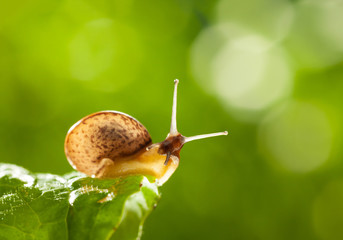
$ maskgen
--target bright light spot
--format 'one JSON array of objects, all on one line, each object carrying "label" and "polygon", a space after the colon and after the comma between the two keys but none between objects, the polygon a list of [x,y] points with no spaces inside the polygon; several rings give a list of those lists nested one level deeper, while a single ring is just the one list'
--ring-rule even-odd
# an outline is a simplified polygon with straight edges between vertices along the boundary
[{"label": "bright light spot", "polygon": [[227,107],[234,113],[242,111],[250,111],[254,112],[263,110],[279,100],[288,96],[292,85],[291,81],[292,73],[287,61],[287,57],[282,48],[272,41],[238,26],[233,24],[227,24],[223,25],[218,25],[208,29],[201,33],[195,42],[191,54],[192,68],[194,75],[199,82],[205,89],[218,96]]},{"label": "bright light spot", "polygon": [[79,190],[75,190],[71,192],[69,196],[69,203],[72,207],[77,197],[81,195],[80,194]]},{"label": "bright light spot", "polygon": [[[80,188],[75,190],[70,193],[69,198],[69,202],[72,207],[74,203],[78,197],[85,194],[89,194],[89,193],[94,191],[98,193],[109,193],[109,191],[108,189],[99,189],[96,185],[95,187],[86,185]],[[112,194],[110,193],[104,198],[99,200],[99,202],[103,202],[111,200],[110,198],[115,198],[114,193]]]},{"label": "bright light spot", "polygon": [[271,159],[278,162],[287,169],[296,172],[306,172],[314,170],[323,164],[329,157],[332,144],[332,129],[325,113],[315,106],[309,103],[293,102],[277,109],[266,117],[260,126],[259,142],[263,149]]},{"label": "bright light spot", "polygon": [[22,181],[27,183],[23,185],[26,187],[32,187],[34,184],[34,178],[28,175],[22,175],[17,177]]},{"label": "bright light spot", "polygon": [[0,168],[0,178],[7,175],[11,176],[11,178],[17,178],[26,183],[23,185],[26,187],[31,187],[35,184],[35,180],[34,177],[30,176],[28,171],[27,170],[17,166],[10,164],[2,164],[2,166]]},{"label": "bright light spot", "polygon": [[144,175],[142,182],[141,181],[142,187],[148,187],[149,189],[154,191],[157,196],[159,193],[157,185],[155,182],[153,182],[151,183]]},{"label": "bright light spot", "polygon": [[327,39],[329,45],[334,45],[338,50],[343,51],[343,29],[341,24],[343,21],[343,0],[338,0],[334,1],[320,1],[318,8],[321,12],[317,15],[318,17],[318,25],[319,29],[322,33]]},{"label": "bright light spot", "polygon": [[215,80],[215,84],[216,90],[219,95],[227,104],[237,108],[252,110],[261,110],[267,107],[274,102],[289,93],[290,71],[281,49],[276,47],[268,48],[266,41],[258,36],[250,36],[242,39],[235,39],[234,44],[228,43],[217,56],[214,60],[213,65],[213,76]]},{"label": "bright light spot", "polygon": [[300,1],[297,5],[297,17],[294,22],[292,30],[286,40],[287,47],[293,56],[296,64],[301,68],[321,68],[330,66],[336,64],[342,60],[343,56],[343,29],[340,24],[343,20],[343,0],[329,0],[325,1],[319,0],[306,0],[304,1]]},{"label": "bright light spot", "polygon": [[101,199],[96,202],[100,203],[104,203],[110,201],[112,201],[115,197],[114,193],[113,192],[109,192],[111,193],[107,194],[107,196],[102,199]]},{"label": "bright light spot", "polygon": [[67,182],[65,179],[57,175],[49,174],[36,174],[37,182],[36,181],[36,186],[40,188],[43,192],[59,188],[64,188]]},{"label": "bright light spot", "polygon": [[326,240],[338,240],[343,239],[343,230],[342,226],[343,220],[343,209],[342,205],[343,199],[343,181],[336,181],[328,184],[325,188],[320,196],[318,196],[314,203],[313,210],[313,218],[315,230],[321,239]]}]

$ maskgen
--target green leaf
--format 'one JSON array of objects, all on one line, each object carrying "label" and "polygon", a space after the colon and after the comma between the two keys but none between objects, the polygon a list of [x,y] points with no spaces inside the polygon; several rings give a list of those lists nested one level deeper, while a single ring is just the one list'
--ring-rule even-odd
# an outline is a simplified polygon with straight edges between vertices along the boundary
[{"label": "green leaf", "polygon": [[23,168],[10,164],[0,164],[0,240],[33,239],[56,239],[60,240],[67,239],[117,239],[124,240],[139,239],[141,234],[144,221],[156,204],[160,196],[156,184],[150,181],[144,176],[130,176],[125,178],[109,179],[95,179],[76,172],[61,176],[49,174],[33,174]]}]

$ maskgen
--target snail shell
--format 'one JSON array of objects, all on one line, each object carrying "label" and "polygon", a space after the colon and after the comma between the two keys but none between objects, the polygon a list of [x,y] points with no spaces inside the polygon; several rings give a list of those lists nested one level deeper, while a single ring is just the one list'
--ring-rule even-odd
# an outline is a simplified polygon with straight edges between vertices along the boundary
[{"label": "snail shell", "polygon": [[67,135],[65,142],[65,152],[68,160],[74,168],[88,175],[96,175],[99,170],[99,166],[102,159],[106,158],[110,159],[114,162],[125,157],[131,156],[145,149],[152,141],[150,135],[144,126],[134,118],[126,114],[115,111],[105,111],[92,114],[82,119],[74,125],[72,126]]}]

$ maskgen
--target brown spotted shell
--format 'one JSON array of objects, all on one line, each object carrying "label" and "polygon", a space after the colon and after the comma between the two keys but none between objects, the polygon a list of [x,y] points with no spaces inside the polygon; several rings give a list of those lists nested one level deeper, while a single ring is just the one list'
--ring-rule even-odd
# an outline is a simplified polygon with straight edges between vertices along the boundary
[{"label": "brown spotted shell", "polygon": [[65,152],[68,160],[73,167],[78,170],[89,175],[94,175],[98,169],[102,159],[107,158],[111,159],[115,165],[116,160],[132,155],[147,147],[152,141],[150,135],[144,126],[131,116],[120,112],[112,111],[105,111],[101,112],[98,112],[85,117],[72,126],[68,132],[65,142]]}]

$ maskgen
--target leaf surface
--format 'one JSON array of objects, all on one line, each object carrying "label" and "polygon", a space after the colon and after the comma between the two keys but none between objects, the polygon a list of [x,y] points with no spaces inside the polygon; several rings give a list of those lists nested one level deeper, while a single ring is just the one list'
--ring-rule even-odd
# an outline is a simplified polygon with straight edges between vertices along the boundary
[{"label": "leaf surface", "polygon": [[160,197],[156,183],[150,181],[144,176],[132,176],[114,179],[99,179],[91,178],[77,172],[73,172],[63,176],[48,174],[34,174],[20,167],[10,164],[0,164],[0,240],[33,239],[100,239],[119,239],[124,240],[139,239],[144,221],[156,204]]}]

